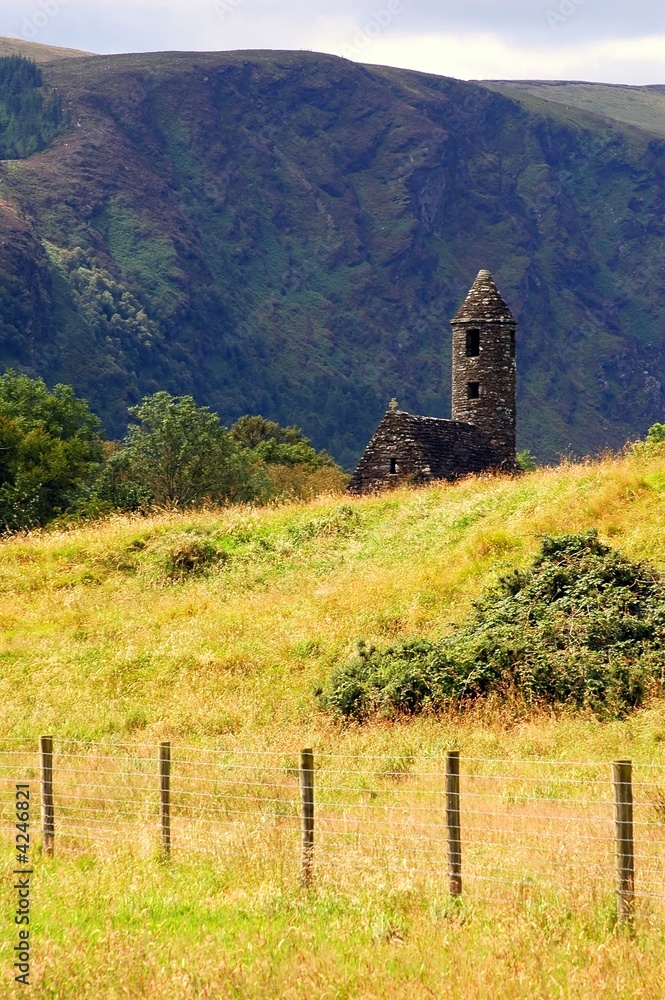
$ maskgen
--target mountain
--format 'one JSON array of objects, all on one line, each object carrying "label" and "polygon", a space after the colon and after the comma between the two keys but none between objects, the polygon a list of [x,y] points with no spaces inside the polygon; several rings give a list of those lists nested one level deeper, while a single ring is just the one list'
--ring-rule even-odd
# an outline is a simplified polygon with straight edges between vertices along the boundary
[{"label": "mountain", "polygon": [[515,98],[533,110],[543,110],[542,101],[563,105],[568,111],[573,108],[586,111],[606,120],[607,125],[616,124],[633,126],[645,132],[665,138],[665,86],[625,86],[577,82],[523,81],[489,82],[484,85]]},{"label": "mountain", "polygon": [[435,416],[450,415],[450,320],[481,267],[490,268],[518,321],[519,440],[545,459],[620,445],[664,417],[665,211],[665,88],[541,83],[469,82],[352,62],[311,52],[242,52],[83,56],[41,62],[44,91],[61,99],[64,117],[59,134],[41,152],[0,164],[0,363],[72,385],[90,400],[111,435],[122,434],[128,404],[159,388],[193,395],[230,422],[246,411],[302,426],[311,439],[351,468],[393,395],[405,410]]},{"label": "mountain", "polygon": [[0,37],[0,57],[16,55],[41,63],[50,62],[55,60],[92,55],[90,53],[79,50],[47,45],[14,38]]}]

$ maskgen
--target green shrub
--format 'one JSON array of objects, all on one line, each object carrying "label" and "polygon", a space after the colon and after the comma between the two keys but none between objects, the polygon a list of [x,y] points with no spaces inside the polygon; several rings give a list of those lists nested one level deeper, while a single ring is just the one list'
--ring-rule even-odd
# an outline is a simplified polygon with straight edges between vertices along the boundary
[{"label": "green shrub", "polygon": [[348,477],[325,450],[317,452],[300,428],[293,426],[284,427],[259,415],[244,415],[230,428],[230,437],[240,447],[251,453],[263,468],[267,479],[268,489],[264,499],[283,497],[295,497],[304,498],[326,492],[339,492],[347,485]]},{"label": "green shrub", "polygon": [[534,456],[528,448],[517,452],[516,459],[518,468],[523,472],[528,472],[535,471],[538,466],[538,461],[535,455]]},{"label": "green shrub", "polygon": [[336,464],[330,455],[323,451],[317,452],[299,427],[292,426],[284,427],[259,415],[244,415],[231,427],[230,436],[240,446],[252,450],[265,464],[294,465],[304,465],[314,469],[322,467],[332,466]]},{"label": "green shrub", "polygon": [[494,693],[505,699],[516,696],[531,704],[566,705],[590,709],[600,715],[619,716],[642,703],[648,692],[662,685],[665,666],[665,580],[647,563],[633,563],[598,539],[596,532],[543,539],[541,552],[528,570],[511,572],[478,598],[467,623],[448,638],[438,642],[416,639],[379,650],[359,642],[357,656],[336,670],[322,699],[324,706],[337,715],[362,719],[374,713],[416,712],[452,704],[464,705]]},{"label": "green shrub", "polygon": [[260,464],[248,449],[239,446],[221,424],[218,416],[206,407],[198,407],[191,396],[172,397],[168,392],[160,391],[143,399],[140,405],[130,408],[129,413],[138,422],[129,428],[115,461],[119,471],[124,468],[124,488],[131,484],[159,506],[176,507],[194,506],[209,501],[216,503],[249,501],[258,499],[265,490]]},{"label": "green shrub", "polygon": [[57,384],[51,392],[42,379],[34,379],[9,371],[0,376],[0,531],[26,530],[52,521],[85,496],[101,467],[103,452],[99,421],[91,412],[86,401],[76,397],[71,387]]},{"label": "green shrub", "polygon": [[659,445],[665,442],[665,424],[659,423],[654,423],[649,429],[646,440],[648,444],[652,444]]}]

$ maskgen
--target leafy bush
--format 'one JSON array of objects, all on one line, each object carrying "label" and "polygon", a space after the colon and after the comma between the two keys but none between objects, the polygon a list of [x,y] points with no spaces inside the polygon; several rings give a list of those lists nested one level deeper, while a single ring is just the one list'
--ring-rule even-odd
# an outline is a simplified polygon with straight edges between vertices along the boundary
[{"label": "leafy bush", "polygon": [[138,512],[147,513],[153,502],[153,495],[149,487],[135,478],[131,456],[116,442],[104,442],[105,460],[98,477],[89,492],[72,512],[73,518],[83,520],[116,511],[123,512]]},{"label": "leafy bush", "polygon": [[649,458],[656,453],[661,452],[665,445],[665,424],[661,423],[655,423],[650,427],[644,440],[639,439],[632,443],[627,445],[631,453],[639,457]]},{"label": "leafy bush", "polygon": [[231,427],[230,436],[238,445],[249,450],[264,465],[269,497],[308,498],[324,492],[339,492],[347,485],[348,477],[325,450],[317,452],[300,428],[293,426],[284,427],[259,415],[244,415]]},{"label": "leafy bush", "polygon": [[9,371],[0,377],[0,530],[20,530],[46,524],[78,501],[98,473],[102,459],[102,443],[99,420],[90,412],[87,402],[76,397],[70,386],[58,385],[51,392],[43,381]]},{"label": "leafy bush", "polygon": [[324,450],[317,452],[299,427],[293,426],[284,426],[258,415],[244,415],[231,427],[230,435],[237,444],[253,451],[264,463],[286,466],[302,465],[312,469],[327,467],[337,467],[334,459]]},{"label": "leafy bush", "polygon": [[640,704],[648,692],[662,686],[665,667],[665,580],[647,563],[634,563],[600,541],[595,530],[585,533],[544,539],[540,553],[530,568],[505,575],[476,601],[468,622],[453,635],[439,642],[418,639],[379,649],[359,643],[357,655],[332,675],[328,690],[322,697],[324,707],[338,715],[362,719],[373,713],[417,712],[456,703],[463,705],[494,693],[504,698],[517,696],[532,704],[561,704],[589,708],[600,715],[620,715]]},{"label": "leafy bush", "polygon": [[665,424],[659,423],[654,423],[649,429],[646,440],[648,444],[659,445],[665,442]]},{"label": "leafy bush", "polygon": [[206,407],[197,407],[191,396],[174,397],[162,391],[144,398],[142,403],[128,411],[139,422],[129,429],[115,462],[117,469],[124,469],[124,489],[131,484],[151,498],[155,504],[173,507],[191,506],[204,502],[247,501],[257,498],[265,488],[259,464],[247,449],[239,447],[219,421],[219,417]]},{"label": "leafy bush", "polygon": [[517,452],[516,458],[517,466],[522,472],[528,472],[535,471],[538,466],[538,461],[535,455],[534,456],[528,448]]},{"label": "leafy bush", "polygon": [[252,450],[265,462],[270,464],[289,465],[303,464],[315,468],[335,465],[334,459],[324,451],[317,453],[301,429],[295,426],[284,427],[259,415],[244,415],[231,427],[230,434],[233,440],[241,446]]}]

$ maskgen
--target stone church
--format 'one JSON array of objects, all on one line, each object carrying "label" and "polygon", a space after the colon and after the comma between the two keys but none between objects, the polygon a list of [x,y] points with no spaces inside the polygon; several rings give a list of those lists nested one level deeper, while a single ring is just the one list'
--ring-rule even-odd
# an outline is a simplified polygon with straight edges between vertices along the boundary
[{"label": "stone church", "polygon": [[400,410],[394,399],[366,448],[348,487],[348,492],[362,494],[404,482],[423,483],[436,480],[454,480],[468,474],[490,469],[516,470],[516,322],[488,270],[481,270],[463,304],[452,321],[452,419],[418,416]]}]

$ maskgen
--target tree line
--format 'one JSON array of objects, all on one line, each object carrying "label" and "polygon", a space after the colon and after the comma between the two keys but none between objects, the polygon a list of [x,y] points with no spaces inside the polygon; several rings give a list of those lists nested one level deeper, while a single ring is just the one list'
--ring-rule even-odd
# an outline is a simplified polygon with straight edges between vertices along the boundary
[{"label": "tree line", "polygon": [[64,113],[60,96],[55,89],[44,87],[41,71],[33,61],[20,56],[0,57],[0,159],[18,159],[27,157],[46,147],[68,122],[68,116]]},{"label": "tree line", "polygon": [[264,503],[281,496],[306,496],[345,485],[345,473],[325,451],[316,451],[299,427],[284,427],[261,416],[243,416],[228,430],[208,407],[199,407],[191,396],[174,396],[164,391],[156,392],[128,410],[132,422],[122,442],[106,441],[100,422],[85,400],[78,398],[71,386],[57,385],[50,391],[44,381],[9,371],[0,377],[0,531],[29,530],[55,521],[69,522],[113,513],[243,502]]}]

